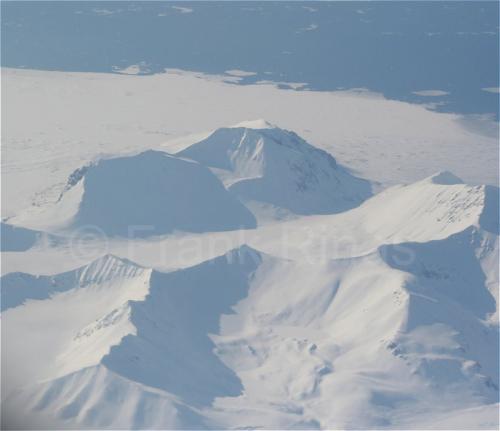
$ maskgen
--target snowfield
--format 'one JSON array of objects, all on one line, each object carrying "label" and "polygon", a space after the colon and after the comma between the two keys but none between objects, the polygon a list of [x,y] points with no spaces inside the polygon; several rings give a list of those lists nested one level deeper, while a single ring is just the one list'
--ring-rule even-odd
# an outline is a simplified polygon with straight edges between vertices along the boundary
[{"label": "snowfield", "polygon": [[[490,136],[491,124],[476,123],[474,128],[460,117],[360,92],[317,93],[278,89],[270,85],[236,86],[221,78],[179,72],[148,76],[108,75],[4,70],[6,107],[2,157],[2,267],[1,290],[2,348],[2,429],[498,429],[499,371],[498,283],[499,196],[495,137]],[[263,117],[273,122],[240,120]]]}]

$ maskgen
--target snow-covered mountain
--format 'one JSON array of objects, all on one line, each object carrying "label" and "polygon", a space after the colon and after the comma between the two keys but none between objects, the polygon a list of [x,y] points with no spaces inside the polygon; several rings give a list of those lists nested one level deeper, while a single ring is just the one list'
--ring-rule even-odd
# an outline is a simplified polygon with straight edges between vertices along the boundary
[{"label": "snow-covered mountain", "polygon": [[[438,418],[456,410],[497,402],[498,332],[484,320],[495,309],[494,299],[487,290],[474,252],[482,250],[469,242],[471,231],[459,237],[422,246],[416,245],[417,262],[404,270],[393,262],[392,250],[382,250],[358,259],[333,261],[316,265],[278,259],[244,247],[197,266],[170,273],[158,273],[107,255],[83,268],[53,277],[33,278],[21,273],[6,276],[3,295],[10,307],[3,315],[5,342],[4,364],[11,369],[20,356],[37,355],[37,366],[24,369],[22,362],[4,384],[4,403],[9,412],[25,412],[19,416],[4,416],[4,425],[26,426],[43,418],[50,426],[170,428],[235,427],[328,428],[403,427],[415,419],[415,410]],[[9,287],[16,282],[44,292],[46,299],[25,290],[22,300]]]},{"label": "snow-covered mountain", "polygon": [[246,122],[231,128],[219,128],[207,138],[181,151],[177,155],[195,160],[211,168],[222,179],[229,190],[245,201],[262,203],[286,210],[298,215],[339,213],[357,206],[372,194],[370,182],[353,176],[346,168],[339,165],[330,154],[309,144],[293,132],[281,129],[261,120],[250,122]]},{"label": "snow-covered mountain", "polygon": [[[342,215],[306,219],[312,230],[330,217],[340,217],[343,226],[357,225],[363,236],[379,240],[373,251],[331,258],[312,260],[273,256],[245,245],[197,265],[164,273],[108,254],[78,269],[48,277],[13,272],[2,277],[3,366],[10,371],[2,386],[3,421],[5,426],[43,425],[52,428],[305,428],[350,429],[383,428],[493,428],[498,426],[498,257],[498,188],[466,185],[449,173],[443,172],[411,185],[389,189]],[[269,241],[282,245],[282,238],[268,236],[261,246],[272,251]]]},{"label": "snow-covered mountain", "polygon": [[256,224],[255,218],[247,208],[225,189],[221,182],[205,167],[195,162],[172,156],[164,152],[151,150],[136,155],[104,159],[79,169],[72,174],[58,202],[42,217],[36,217],[53,224],[55,219],[66,229],[76,229],[91,226],[109,236],[134,237],[143,237],[171,233],[175,231],[202,232],[254,228]]},{"label": "snow-covered mountain", "polygon": [[[497,428],[499,392],[498,271],[499,208],[497,187],[466,184],[446,170],[414,183],[390,187],[372,196],[370,183],[351,174],[327,153],[315,148],[294,134],[260,121],[222,129],[173,156],[156,150],[134,155],[100,159],[74,170],[55,203],[2,224],[2,258],[17,259],[22,271],[7,271],[1,279],[2,340],[2,428],[223,429],[230,428],[317,429]],[[106,246],[107,251],[76,265],[73,259],[73,235],[91,225],[107,235],[104,241],[87,241],[86,248]],[[256,223],[264,206],[294,215],[272,223]],[[42,272],[28,269],[34,260],[48,263]],[[24,219],[31,229],[18,227]]]}]

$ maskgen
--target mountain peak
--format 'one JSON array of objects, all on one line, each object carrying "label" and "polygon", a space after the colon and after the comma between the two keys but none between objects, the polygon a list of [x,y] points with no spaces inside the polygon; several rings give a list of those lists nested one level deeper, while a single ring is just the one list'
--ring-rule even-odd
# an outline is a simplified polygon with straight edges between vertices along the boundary
[{"label": "mountain peak", "polygon": [[233,126],[230,126],[230,128],[240,128],[255,129],[259,130],[264,129],[271,129],[278,128],[278,127],[263,119],[256,119],[258,120],[254,120],[244,121],[239,123]]},{"label": "mountain peak", "polygon": [[95,259],[86,265],[80,268],[80,269],[84,270],[91,267],[103,268],[106,267],[108,268],[113,267],[126,267],[124,266],[132,267],[138,269],[145,269],[144,267],[126,258],[120,257],[111,253],[107,253]]},{"label": "mountain peak", "polygon": [[[310,144],[293,132],[272,126],[263,128],[252,128],[242,127],[217,129],[207,138],[177,153],[178,156],[189,158],[213,169],[215,174],[223,180],[227,188],[245,202],[255,202],[292,213],[301,215],[337,213],[357,206],[372,194],[370,183],[351,174],[346,169],[339,165],[331,154]],[[259,121],[250,124],[257,127],[270,125]]]},{"label": "mountain peak", "polygon": [[240,247],[230,250],[224,255],[228,263],[240,263],[238,264],[247,263],[251,263],[258,264],[262,259],[262,253],[246,244],[242,244]]}]

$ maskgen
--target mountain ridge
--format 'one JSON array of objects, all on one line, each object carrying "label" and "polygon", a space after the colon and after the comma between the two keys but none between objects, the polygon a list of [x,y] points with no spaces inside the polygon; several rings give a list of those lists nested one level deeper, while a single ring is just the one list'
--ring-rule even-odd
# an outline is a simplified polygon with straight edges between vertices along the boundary
[{"label": "mountain ridge", "polygon": [[[119,377],[124,393],[141,388],[134,396],[147,397],[158,394],[154,405],[163,405],[170,415],[158,420],[155,426],[168,427],[213,426],[222,428],[227,421],[244,425],[246,414],[252,414],[285,394],[288,406],[273,418],[263,415],[261,426],[294,426],[304,422],[295,415],[296,408],[306,410],[312,427],[363,427],[370,423],[397,426],[405,422],[387,422],[391,411],[404,413],[409,394],[422,409],[429,398],[447,396],[446,408],[471,407],[481,400],[491,403],[499,397],[494,374],[496,329],[483,323],[486,314],[465,311],[475,309],[474,303],[444,288],[454,282],[419,264],[423,257],[444,273],[443,264],[450,254],[440,251],[441,244],[457,253],[456,262],[487,292],[479,265],[475,271],[465,269],[482,254],[471,251],[483,246],[481,241],[472,243],[459,235],[435,242],[385,246],[366,256],[315,264],[275,258],[245,245],[195,266],[167,273],[149,270],[144,281],[146,290],[133,300],[126,294],[94,322],[78,330],[59,358],[59,367],[64,370],[63,363],[74,364],[91,351],[103,352],[89,372]],[[74,421],[81,426],[105,426],[107,413],[95,404],[97,398],[116,418],[122,402],[102,394],[102,378],[87,380],[84,368],[57,374],[56,381],[77,391],[72,401],[63,393],[50,398],[52,383],[40,386],[38,395],[16,394],[9,402],[33,397],[39,407],[59,412],[54,419],[64,424]],[[351,407],[365,412],[354,422],[349,422],[350,413],[337,407],[330,411],[323,407],[322,393],[341,393],[345,384],[355,389],[349,398]],[[76,271],[85,275],[85,269],[99,267],[99,273],[119,264],[134,265],[113,257],[105,256]],[[286,368],[275,368],[285,354],[295,369],[301,369],[300,380]],[[413,250],[416,259],[408,264],[397,260],[402,246]],[[145,418],[141,400],[135,407],[134,427],[145,423],[138,418]],[[377,382],[379,372],[393,389],[383,390]],[[363,383],[365,373],[374,377],[372,384]],[[107,277],[95,277],[96,283],[109,283]],[[269,382],[257,384],[259,375],[267,376]],[[21,308],[17,307],[3,319],[15,316]],[[461,388],[462,399],[454,396],[455,387]],[[114,270],[121,280],[129,272]],[[107,338],[113,343],[110,347],[100,346]],[[437,405],[433,414],[443,414],[444,410]],[[443,373],[443,366],[454,369],[453,373]],[[431,247],[438,260],[424,248]],[[391,375],[384,370],[391,363]],[[433,279],[436,286],[425,286]],[[165,368],[165,359],[173,365]]]}]

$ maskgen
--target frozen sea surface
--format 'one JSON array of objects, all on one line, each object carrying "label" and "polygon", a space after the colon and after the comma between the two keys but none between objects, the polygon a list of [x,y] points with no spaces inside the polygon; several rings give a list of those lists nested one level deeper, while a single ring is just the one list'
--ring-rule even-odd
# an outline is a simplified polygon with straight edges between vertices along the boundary
[{"label": "frozen sea surface", "polygon": [[364,88],[381,93],[388,98],[419,103],[431,103],[434,110],[466,114],[493,114],[498,121],[498,75],[499,47],[497,2],[184,2],[180,3],[150,2],[10,2],[2,3],[2,66],[67,71],[111,72],[126,69],[130,72],[149,74],[173,68],[216,74],[228,71],[239,78],[238,84],[268,81],[283,83],[305,83],[304,89],[333,90],[344,88]]}]

